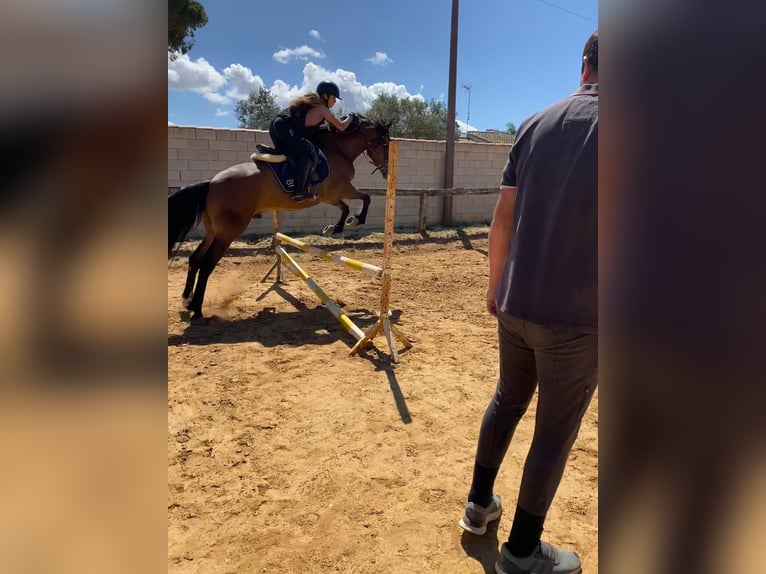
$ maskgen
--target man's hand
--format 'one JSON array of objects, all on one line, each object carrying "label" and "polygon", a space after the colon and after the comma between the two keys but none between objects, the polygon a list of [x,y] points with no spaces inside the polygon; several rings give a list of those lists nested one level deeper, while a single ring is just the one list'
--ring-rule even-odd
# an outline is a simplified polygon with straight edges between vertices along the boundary
[{"label": "man's hand", "polygon": [[495,296],[495,291],[488,291],[487,296],[487,300],[486,307],[487,305],[487,310],[492,317],[497,317],[497,310]]}]

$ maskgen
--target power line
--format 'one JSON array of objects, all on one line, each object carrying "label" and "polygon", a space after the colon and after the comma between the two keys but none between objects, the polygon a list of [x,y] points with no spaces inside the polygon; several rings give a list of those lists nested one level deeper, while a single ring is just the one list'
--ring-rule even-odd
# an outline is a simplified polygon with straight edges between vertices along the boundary
[{"label": "power line", "polygon": [[597,25],[597,22],[591,18],[562,7],[547,1],[548,0],[536,0],[541,3],[559,10],[569,14],[575,16],[593,23]]}]

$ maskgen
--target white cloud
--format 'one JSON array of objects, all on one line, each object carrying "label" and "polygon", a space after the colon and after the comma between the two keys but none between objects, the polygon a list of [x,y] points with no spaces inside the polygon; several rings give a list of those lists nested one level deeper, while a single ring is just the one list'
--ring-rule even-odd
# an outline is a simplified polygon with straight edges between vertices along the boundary
[{"label": "white cloud", "polygon": [[203,58],[192,61],[187,54],[179,55],[172,61],[168,53],[168,88],[173,90],[188,91],[204,94],[214,92],[224,85],[226,81],[222,75],[209,63]]},{"label": "white cloud", "polygon": [[456,119],[456,123],[457,123],[461,134],[465,134],[469,131],[478,131],[478,128],[475,127],[460,120]]},{"label": "white cloud", "polygon": [[221,117],[226,116],[230,114],[230,110],[223,110],[219,108],[217,108],[214,114],[217,117]]},{"label": "white cloud", "polygon": [[169,120],[168,121],[168,126],[176,126],[179,125]]},{"label": "white cloud", "polygon": [[394,61],[388,57],[386,53],[382,52],[376,52],[374,57],[365,59],[375,65],[382,66],[386,65]]},{"label": "white cloud", "polygon": [[168,90],[189,91],[200,94],[207,101],[217,105],[216,115],[225,115],[223,108],[236,100],[246,98],[251,91],[256,91],[261,87],[267,88],[272,94],[278,107],[285,107],[295,97],[316,89],[317,84],[322,81],[332,81],[338,84],[343,100],[336,105],[336,110],[346,112],[354,111],[365,113],[380,94],[389,94],[401,99],[406,98],[425,100],[423,95],[410,93],[405,85],[386,81],[365,85],[359,82],[354,72],[341,69],[331,71],[311,62],[304,64],[303,77],[300,85],[292,85],[280,79],[275,80],[271,86],[267,86],[259,75],[254,74],[250,68],[238,63],[231,64],[220,73],[202,57],[192,62],[186,54],[168,62]]},{"label": "white cloud", "polygon": [[310,36],[318,40],[321,40],[321,36],[319,32],[320,31],[314,30],[313,29],[309,31],[309,36]]},{"label": "white cloud", "polygon": [[253,74],[251,69],[240,64],[233,64],[224,69],[223,74],[230,86],[225,95],[234,99],[245,99],[253,91],[258,91],[258,89],[264,87],[264,83],[261,77]]},{"label": "white cloud", "polygon": [[341,108],[345,111],[357,111],[363,113],[369,109],[373,101],[381,94],[390,94],[400,98],[408,98],[425,99],[420,95],[409,93],[404,85],[388,82],[380,82],[365,86],[358,81],[354,72],[341,69],[330,71],[310,61],[303,67],[303,80],[300,86],[290,85],[281,80],[276,80],[269,89],[275,97],[276,102],[279,107],[285,106],[294,98],[309,91],[315,90],[318,83],[322,81],[332,81],[338,84],[343,100],[337,104],[335,108]]},{"label": "white cloud", "polygon": [[207,100],[213,103],[222,105],[230,103],[231,99],[225,96],[215,92],[203,93],[203,97]]},{"label": "white cloud", "polygon": [[283,49],[273,54],[273,59],[281,63],[287,63],[294,59],[307,60],[310,58],[316,58],[320,59],[325,57],[325,55],[310,47],[305,45],[304,45],[291,49]]}]

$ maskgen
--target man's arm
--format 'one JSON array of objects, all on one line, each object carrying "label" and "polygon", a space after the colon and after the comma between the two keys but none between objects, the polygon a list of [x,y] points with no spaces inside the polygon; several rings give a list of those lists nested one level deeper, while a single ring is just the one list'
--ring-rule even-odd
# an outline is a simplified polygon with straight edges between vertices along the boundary
[{"label": "man's arm", "polygon": [[512,239],[517,187],[503,185],[500,189],[500,193],[495,208],[489,234],[489,284],[487,294],[487,310],[493,316],[497,316],[496,297],[498,288],[502,279],[502,275],[509,252]]}]

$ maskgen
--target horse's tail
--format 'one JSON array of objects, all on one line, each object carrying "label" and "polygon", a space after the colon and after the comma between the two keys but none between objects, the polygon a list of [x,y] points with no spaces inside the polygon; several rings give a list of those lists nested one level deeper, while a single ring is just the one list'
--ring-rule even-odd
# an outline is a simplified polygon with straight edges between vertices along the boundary
[{"label": "horse's tail", "polygon": [[210,184],[209,180],[182,188],[168,197],[168,259],[172,258],[174,245],[183,241],[195,224],[199,223],[205,206]]}]

